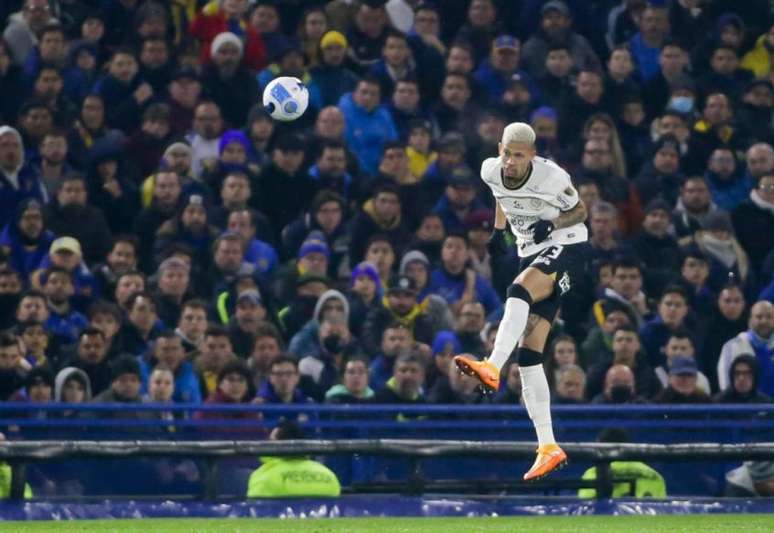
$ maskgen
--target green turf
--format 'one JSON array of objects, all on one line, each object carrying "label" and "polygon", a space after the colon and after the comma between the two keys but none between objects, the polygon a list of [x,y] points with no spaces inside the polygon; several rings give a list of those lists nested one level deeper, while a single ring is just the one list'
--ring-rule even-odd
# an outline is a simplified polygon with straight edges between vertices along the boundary
[{"label": "green turf", "polygon": [[90,533],[124,533],[128,532],[149,533],[199,533],[222,532],[236,533],[259,532],[298,533],[441,533],[463,532],[468,533],[585,533],[623,532],[628,533],[707,533],[774,532],[774,515],[739,515],[648,516],[506,517],[480,518],[392,518],[281,520],[267,519],[172,519],[16,522],[0,522],[0,531],[19,533],[48,531]]}]

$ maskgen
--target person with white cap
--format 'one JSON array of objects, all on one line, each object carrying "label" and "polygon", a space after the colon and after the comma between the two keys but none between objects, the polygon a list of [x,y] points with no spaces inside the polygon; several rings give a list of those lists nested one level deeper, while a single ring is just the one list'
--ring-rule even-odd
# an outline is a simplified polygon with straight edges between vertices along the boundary
[{"label": "person with white cap", "polygon": [[500,157],[485,160],[482,165],[481,178],[494,194],[496,207],[493,236],[490,242],[490,253],[501,256],[506,253],[505,232],[509,223],[518,246],[521,272],[508,289],[504,314],[489,358],[480,362],[474,356],[457,355],[455,361],[462,372],[478,378],[485,389],[498,391],[500,383],[500,372],[517,346],[524,402],[538,436],[538,453],[536,461],[523,478],[529,482],[547,475],[565,464],[568,458],[554,439],[550,408],[550,392],[543,366],[543,353],[551,326],[559,310],[560,298],[581,280],[586,260],[584,247],[589,235],[584,222],[587,217],[586,208],[572,184],[569,174],[552,161],[536,156],[534,130],[526,123],[516,122],[505,127],[499,147]]},{"label": "person with white cap", "polygon": [[233,127],[240,127],[245,123],[248,110],[259,97],[259,87],[254,75],[246,67],[244,63],[244,45],[241,39],[233,33],[227,31],[219,34],[213,39],[211,47],[211,62],[205,65],[202,76],[202,82],[204,95],[217,103],[220,108],[226,122]]}]

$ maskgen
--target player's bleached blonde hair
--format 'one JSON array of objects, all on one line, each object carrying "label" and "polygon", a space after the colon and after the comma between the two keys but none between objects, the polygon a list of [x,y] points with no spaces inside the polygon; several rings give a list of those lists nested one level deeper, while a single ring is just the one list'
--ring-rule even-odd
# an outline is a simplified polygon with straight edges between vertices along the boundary
[{"label": "player's bleached blonde hair", "polygon": [[504,146],[511,143],[525,144],[531,147],[535,145],[536,135],[534,130],[529,124],[521,122],[515,122],[506,126],[503,132],[501,141]]}]

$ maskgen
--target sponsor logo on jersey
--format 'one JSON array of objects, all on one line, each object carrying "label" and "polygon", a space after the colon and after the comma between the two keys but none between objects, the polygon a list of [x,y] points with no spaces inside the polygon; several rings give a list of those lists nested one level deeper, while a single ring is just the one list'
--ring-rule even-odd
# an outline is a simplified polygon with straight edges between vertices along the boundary
[{"label": "sponsor logo on jersey", "polygon": [[570,290],[571,286],[570,279],[567,272],[564,272],[563,276],[559,279],[558,284],[560,291],[560,296],[566,293]]}]

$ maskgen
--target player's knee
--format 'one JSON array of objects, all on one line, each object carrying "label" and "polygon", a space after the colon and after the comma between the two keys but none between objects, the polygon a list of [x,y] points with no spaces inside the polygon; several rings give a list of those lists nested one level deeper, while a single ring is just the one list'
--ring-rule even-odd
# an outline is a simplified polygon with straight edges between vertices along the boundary
[{"label": "player's knee", "polygon": [[508,298],[515,298],[520,299],[524,301],[530,306],[533,302],[532,297],[527,289],[522,285],[518,283],[512,283],[508,288],[506,292]]},{"label": "player's knee", "polygon": [[518,359],[518,363],[520,367],[525,367],[538,365],[542,364],[543,360],[542,353],[525,347],[520,347],[517,353]]}]

